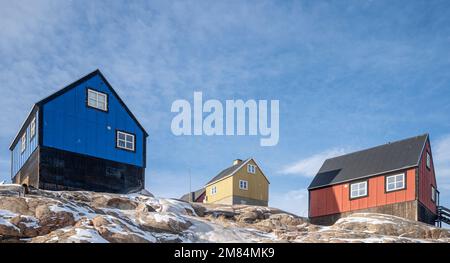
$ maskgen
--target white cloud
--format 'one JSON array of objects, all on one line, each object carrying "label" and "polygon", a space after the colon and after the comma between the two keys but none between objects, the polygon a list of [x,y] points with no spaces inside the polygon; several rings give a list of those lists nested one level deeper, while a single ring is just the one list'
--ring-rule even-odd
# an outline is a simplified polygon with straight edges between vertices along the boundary
[{"label": "white cloud", "polygon": [[271,206],[297,215],[306,217],[308,214],[308,193],[307,189],[300,189],[298,190],[292,190],[285,193],[273,193],[270,198],[270,201],[269,205]]},{"label": "white cloud", "polygon": [[290,164],[286,166],[282,169],[281,174],[290,174],[303,176],[307,177],[311,177],[315,175],[318,171],[326,159],[334,157],[345,154],[348,150],[342,149],[330,149],[322,152],[300,160],[294,163]]}]

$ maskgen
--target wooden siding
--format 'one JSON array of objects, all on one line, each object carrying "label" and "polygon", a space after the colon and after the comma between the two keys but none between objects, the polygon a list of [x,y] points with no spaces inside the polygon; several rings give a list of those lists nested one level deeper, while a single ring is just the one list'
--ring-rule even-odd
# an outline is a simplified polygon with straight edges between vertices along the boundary
[{"label": "wooden siding", "polygon": [[[350,200],[349,189],[351,183],[345,183],[318,189],[312,190],[310,192],[310,201],[309,216],[314,217],[339,213],[353,211],[391,204],[395,203],[415,200],[416,169],[411,169],[404,171],[406,174],[406,189],[392,192],[386,193],[385,188],[385,175],[368,178],[368,195],[369,196]],[[358,180],[354,182],[361,181],[362,180]]]},{"label": "wooden siding", "polygon": [[[38,145],[39,139],[38,140],[39,135],[38,128],[39,126],[38,111],[33,111],[25,124],[26,129],[22,133],[18,135],[19,139],[13,147],[11,157],[12,158],[11,163],[12,167],[11,168],[11,179],[17,174],[33,153],[36,149]],[[35,135],[32,139],[31,137],[30,129],[30,123],[34,116],[36,118]],[[27,142],[25,151],[22,154],[21,149],[21,138],[26,131]]]},{"label": "wooden siding", "polygon": [[[418,198],[421,203],[428,209],[433,213],[436,214],[436,204],[432,201],[431,196],[431,186],[434,186],[437,190],[436,180],[434,170],[433,157],[430,145],[427,141],[420,163],[419,168],[419,177]],[[426,154],[427,150],[431,156],[431,166],[429,170],[426,166]]]},{"label": "wooden siding", "polygon": [[[206,187],[206,199],[205,199],[207,203],[221,203],[224,199],[228,200],[231,196],[232,198],[233,190],[233,179],[232,177],[228,177]],[[216,194],[212,194],[212,188],[216,186]],[[231,200],[230,203],[231,205]]]},{"label": "wooden siding", "polygon": [[[145,133],[130,115],[107,85],[102,79],[100,75],[96,75],[79,84],[72,89],[49,101],[42,106],[43,117],[43,125],[42,146],[54,148],[104,159],[138,166],[145,167]],[[88,107],[86,106],[87,87],[108,94],[108,111],[106,112]],[[116,130],[121,130],[126,132],[136,134],[136,139],[135,152],[128,151],[116,148]]]},{"label": "wooden siding", "polygon": [[[267,204],[269,196],[269,183],[263,174],[261,170],[253,160],[251,160],[246,164],[233,175],[233,196],[236,196],[251,199],[263,201]],[[240,189],[239,184],[240,179],[248,182],[248,189],[246,190]],[[249,173],[247,170],[248,163],[254,165],[256,168],[255,174]]]},{"label": "wooden siding", "polygon": [[[206,203],[214,203],[231,204],[240,203],[244,201],[250,204],[267,205],[269,196],[269,183],[258,165],[252,159],[248,163],[243,166],[231,176],[226,177],[216,182],[206,186]],[[239,180],[244,180],[248,182],[248,190],[239,189]],[[252,164],[256,166],[256,170],[255,175],[247,172],[247,164]],[[211,194],[211,190],[214,185],[217,189],[217,193],[213,195]]]}]

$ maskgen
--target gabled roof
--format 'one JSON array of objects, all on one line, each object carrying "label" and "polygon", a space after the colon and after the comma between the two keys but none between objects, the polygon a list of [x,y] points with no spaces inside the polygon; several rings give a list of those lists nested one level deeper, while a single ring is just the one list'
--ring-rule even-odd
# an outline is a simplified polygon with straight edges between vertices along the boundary
[{"label": "gabled roof", "polygon": [[307,189],[313,189],[332,185],[369,177],[395,171],[418,166],[422,155],[423,150],[428,139],[428,134],[414,137],[394,142],[360,151],[333,158],[327,159],[323,164],[319,171]]},{"label": "gabled roof", "polygon": [[[134,115],[129,109],[104,76],[98,68],[92,72],[63,88],[47,97],[39,101],[32,106],[32,112],[36,107],[40,107],[50,101],[67,92],[76,87],[80,84],[97,75],[99,75],[102,80],[110,90],[119,102],[144,133],[147,138],[148,134],[146,131]],[[14,139],[10,146],[10,151],[17,142],[26,122],[26,121],[22,124],[21,128],[14,138]],[[31,114],[31,111],[27,118],[28,119]]]},{"label": "gabled roof", "polygon": [[195,202],[201,195],[205,193],[205,189],[203,188],[198,190],[197,190],[193,192],[194,194],[194,200],[190,200],[190,194],[192,193],[188,193],[184,195],[180,198],[181,200],[188,201],[188,202],[191,201]]},{"label": "gabled roof", "polygon": [[244,166],[251,160],[253,160],[260,169],[261,172],[264,177],[267,181],[269,184],[270,182],[269,181],[260,167],[253,158],[249,158],[244,161],[240,163],[229,167],[223,170],[217,175],[209,181],[206,185],[206,186],[211,184],[215,182],[225,178],[231,176],[239,170]]}]

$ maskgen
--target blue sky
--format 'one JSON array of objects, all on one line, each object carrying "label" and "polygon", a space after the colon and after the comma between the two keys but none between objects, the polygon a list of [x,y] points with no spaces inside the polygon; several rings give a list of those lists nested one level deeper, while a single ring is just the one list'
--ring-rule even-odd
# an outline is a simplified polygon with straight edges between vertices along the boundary
[{"label": "blue sky", "polygon": [[[450,205],[450,15],[450,1],[144,1],[0,1],[0,81],[2,114],[0,120],[0,180],[9,178],[9,144],[33,103],[97,68],[101,70],[149,133],[146,184],[150,191],[160,196],[178,197],[189,190],[188,170],[192,175],[192,188],[200,187],[222,169],[230,165],[235,158],[255,157],[271,180],[270,205],[306,215],[307,201],[306,188],[324,159],[331,156],[425,133],[430,133],[442,204]],[[172,102],[177,99],[193,100],[193,91],[202,91],[205,99],[257,99],[280,99],[280,141],[276,147],[260,147],[259,137],[249,136],[174,136],[169,128],[174,115],[170,110]]]}]

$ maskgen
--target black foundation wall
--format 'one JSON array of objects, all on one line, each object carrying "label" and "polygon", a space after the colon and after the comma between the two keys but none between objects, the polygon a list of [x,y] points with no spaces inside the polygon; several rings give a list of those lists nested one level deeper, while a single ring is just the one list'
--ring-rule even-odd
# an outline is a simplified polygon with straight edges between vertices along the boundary
[{"label": "black foundation wall", "polygon": [[437,218],[437,215],[429,210],[429,209],[425,207],[422,203],[418,202],[418,221],[420,221],[428,224],[435,225],[435,222]]},{"label": "black foundation wall", "polygon": [[83,155],[51,148],[41,147],[40,152],[39,177],[39,188],[49,190],[81,190],[101,192],[122,193],[126,193],[143,189],[145,184],[145,173],[144,168],[136,166]]}]

